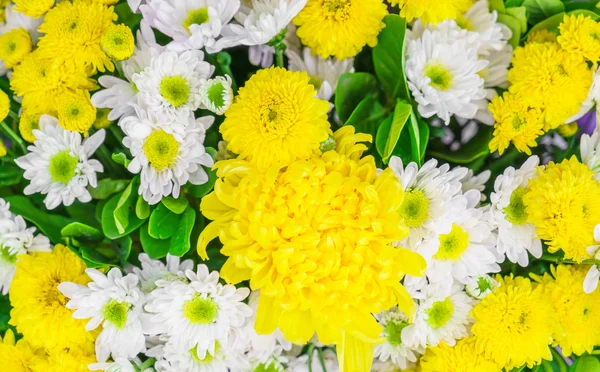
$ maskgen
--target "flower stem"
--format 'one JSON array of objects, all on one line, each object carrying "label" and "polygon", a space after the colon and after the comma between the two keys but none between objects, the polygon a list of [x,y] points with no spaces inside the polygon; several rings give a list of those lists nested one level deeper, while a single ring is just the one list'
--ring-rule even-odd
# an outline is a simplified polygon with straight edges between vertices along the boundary
[{"label": "flower stem", "polygon": [[148,358],[141,366],[140,364],[139,370],[142,371],[143,371],[153,365],[156,360],[155,358]]},{"label": "flower stem", "polygon": [[4,130],[4,131],[14,142],[14,143],[18,144],[24,154],[28,153],[27,152],[27,149],[22,139],[3,121],[0,124],[0,128]]},{"label": "flower stem", "polygon": [[284,60],[283,56],[286,49],[286,45],[282,42],[281,42],[275,46],[276,62],[276,66],[284,68]]},{"label": "flower stem", "polygon": [[219,52],[216,56],[216,61],[220,68],[222,72],[230,77],[232,82],[232,89],[234,93],[237,93],[238,87],[236,81],[230,68],[231,60],[231,56],[226,52]]},{"label": "flower stem", "polygon": [[583,262],[578,262],[574,260],[568,259],[564,259],[563,257],[559,257],[550,255],[545,255],[545,254],[540,257],[540,260],[550,262],[561,264],[563,263],[568,264],[596,264],[600,261],[593,259],[589,259],[581,261]]}]

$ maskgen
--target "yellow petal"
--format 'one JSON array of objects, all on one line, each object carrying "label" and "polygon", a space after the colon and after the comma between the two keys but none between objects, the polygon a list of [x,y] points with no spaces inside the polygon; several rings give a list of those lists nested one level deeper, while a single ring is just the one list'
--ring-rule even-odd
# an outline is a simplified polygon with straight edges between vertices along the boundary
[{"label": "yellow petal", "polygon": [[10,329],[8,329],[5,334],[3,341],[4,344],[7,345],[14,346],[15,344],[15,336],[12,330]]},{"label": "yellow petal", "polygon": [[241,282],[250,278],[251,274],[251,270],[247,268],[241,268],[235,265],[235,258],[230,256],[226,261],[220,271],[220,275],[227,283],[232,284],[237,284]]},{"label": "yellow petal", "polygon": [[281,311],[280,307],[278,305],[276,306],[275,302],[272,297],[269,296],[259,295],[258,305],[257,309],[255,325],[255,329],[258,334],[269,334],[273,332],[279,326],[279,322]]},{"label": "yellow petal", "polygon": [[214,222],[209,223],[200,235],[198,239],[197,246],[197,251],[200,257],[204,260],[208,260],[209,258],[207,254],[206,248],[209,242],[218,237],[223,226],[223,223]]},{"label": "yellow petal", "polygon": [[370,370],[374,355],[374,344],[363,341],[346,331],[342,331],[342,342],[337,347],[338,360],[340,368],[340,372],[369,372]]},{"label": "yellow petal", "polygon": [[410,317],[411,317],[414,312],[416,308],[414,301],[408,292],[405,287],[399,284],[393,287],[393,288],[398,300],[398,308]]},{"label": "yellow petal", "polygon": [[301,311],[297,309],[295,310],[282,312],[280,319],[280,328],[286,339],[295,344],[304,344],[314,335],[315,331],[311,315],[309,311]]},{"label": "yellow petal", "polygon": [[406,274],[414,276],[424,276],[426,269],[426,261],[421,255],[417,253],[404,248],[396,248],[396,259],[401,270],[405,272]]}]

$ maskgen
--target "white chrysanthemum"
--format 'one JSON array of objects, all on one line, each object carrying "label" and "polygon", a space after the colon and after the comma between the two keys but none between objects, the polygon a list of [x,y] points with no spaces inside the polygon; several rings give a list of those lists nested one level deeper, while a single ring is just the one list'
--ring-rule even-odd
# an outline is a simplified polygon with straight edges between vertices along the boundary
[{"label": "white chrysanthemum", "polygon": [[325,59],[317,55],[311,54],[310,48],[304,48],[302,56],[294,51],[289,51],[287,54],[289,58],[289,69],[292,71],[302,71],[306,72],[310,78],[310,83],[314,85],[317,92],[318,98],[329,101],[335,93],[339,76],[344,73],[350,72],[354,72],[353,62],[353,58],[349,58],[344,60],[338,60],[334,58],[329,58]]},{"label": "white chrysanthemum", "polygon": [[596,130],[591,136],[587,134],[582,134],[580,141],[580,151],[582,162],[588,166],[595,174],[594,178],[600,182],[600,134]]},{"label": "white chrysanthemum", "polygon": [[[267,68],[272,66],[274,62],[275,48],[267,44],[262,45],[254,45],[249,47],[248,54],[250,63],[255,66],[259,66],[263,68]],[[288,57],[290,52],[300,53],[302,46],[300,41],[296,34],[296,26],[290,23],[287,27],[286,35],[283,42],[286,46],[286,50],[285,52]],[[247,2],[249,0],[243,0]]]},{"label": "white chrysanthemum", "polygon": [[[309,366],[309,357],[307,353],[291,361],[288,365],[288,372],[339,372],[339,368],[337,356],[332,350],[328,349],[320,350],[316,348],[313,351],[312,359]],[[325,368],[324,370],[321,362],[322,358]]]},{"label": "white chrysanthemum", "polygon": [[483,202],[486,198],[483,192],[489,179],[491,175],[491,171],[487,170],[483,171],[477,175],[470,169],[468,169],[467,174],[460,181],[462,185],[462,192],[465,193],[470,190],[478,190],[481,194],[481,199]]},{"label": "white chrysanthemum", "polygon": [[210,77],[215,68],[203,60],[203,53],[199,51],[187,51],[180,54],[167,50],[151,60],[150,65],[141,72],[133,75],[132,79],[139,91],[138,97],[139,102],[152,110],[159,112],[164,112],[168,115],[176,116],[178,120],[182,120],[200,107],[200,98],[199,89],[201,80]]},{"label": "white chrysanthemum", "polygon": [[233,18],[240,7],[240,0],[147,0],[147,4],[140,7],[144,19],[152,26],[174,40],[166,46],[173,51],[198,50],[205,48],[210,51],[214,46],[218,38],[222,35],[223,29]]},{"label": "white chrysanthemum", "polygon": [[146,351],[141,317],[145,297],[138,287],[138,278],[134,273],[123,276],[119,268],[113,268],[106,275],[95,269],[87,269],[86,273],[93,280],[85,286],[69,282],[60,283],[58,288],[64,295],[70,299],[66,307],[74,310],[73,319],[90,319],[86,326],[86,330],[91,331],[102,325],[102,330],[96,340],[96,357],[99,362],[106,362],[110,356],[114,358],[134,358],[141,352]]},{"label": "white chrysanthemum", "polygon": [[460,181],[467,173],[466,168],[457,168],[451,171],[447,164],[437,167],[437,160],[433,159],[429,160],[419,169],[416,163],[412,162],[405,167],[399,157],[392,156],[389,163],[389,167],[400,181],[405,192],[404,200],[399,211],[410,231],[409,236],[397,244],[414,250],[423,239],[449,233],[453,222],[448,218],[452,204],[459,203],[462,185]]},{"label": "white chrysanthemum", "polygon": [[509,167],[495,179],[494,190],[490,196],[491,205],[490,214],[490,220],[494,228],[498,228],[496,249],[499,255],[505,256],[512,262],[525,267],[529,264],[528,252],[538,259],[542,254],[542,244],[535,231],[535,227],[532,223],[528,222],[523,199],[528,183],[535,175],[539,160],[538,156],[531,156],[517,171],[514,167]]},{"label": "white chrysanthemum", "polygon": [[53,209],[61,205],[70,206],[76,199],[87,204],[91,199],[91,195],[87,189],[88,185],[94,188],[98,185],[96,173],[103,172],[103,167],[99,160],[89,159],[105,140],[105,131],[101,129],[82,142],[82,137],[80,133],[67,131],[60,127],[56,118],[48,115],[43,115],[40,119],[40,128],[32,131],[36,139],[34,143],[28,147],[29,153],[19,158],[15,159],[15,163],[24,170],[24,178],[32,182],[24,188],[24,195],[30,195],[38,192],[47,195],[44,201],[47,209]]},{"label": "white chrysanthemum", "polygon": [[[385,361],[375,360],[372,366],[370,371],[373,372],[402,372],[405,370],[400,368],[399,366],[395,364],[390,360]],[[414,364],[410,364],[407,368],[406,371],[411,371],[416,370],[416,369]]]},{"label": "white chrysanthemum", "polygon": [[193,268],[193,261],[188,259],[181,262],[179,257],[167,254],[166,259],[166,264],[159,260],[152,259],[145,253],[141,253],[139,256],[139,260],[141,264],[141,269],[137,267],[133,267],[131,271],[138,276],[140,288],[144,294],[148,294],[157,288],[156,281],[161,280],[178,280],[186,282],[185,271]]},{"label": "white chrysanthemum", "polygon": [[153,314],[150,319],[151,327],[147,333],[152,334],[164,334],[170,337],[169,342],[173,344],[174,348],[186,351],[195,348],[198,358],[202,360],[209,354],[214,355],[218,351],[218,343],[222,345],[238,342],[239,336],[239,331],[252,314],[250,307],[242,302],[249,294],[249,290],[245,288],[236,289],[233,285],[223,285],[219,283],[219,274],[215,271],[210,273],[206,265],[198,265],[196,273],[191,270],[184,272],[191,283],[160,280],[155,283],[159,287],[151,293],[149,301],[145,306],[146,311]]},{"label": "white chrysanthemum", "polygon": [[493,51],[498,51],[502,49],[506,43],[506,40],[510,39],[512,35],[510,29],[503,24],[497,21],[498,15],[496,11],[490,11],[488,1],[486,0],[474,1],[474,4],[463,16],[458,18],[458,25],[462,28],[477,34],[479,47],[477,54],[487,56]]},{"label": "white chrysanthemum", "polygon": [[212,79],[202,79],[200,85],[199,92],[200,90],[200,102],[205,108],[218,115],[223,115],[230,107],[233,101],[234,94],[231,86],[232,82],[231,78],[227,75],[223,76],[219,76]]},{"label": "white chrysanthemum", "polygon": [[483,275],[476,278],[473,283],[466,286],[465,291],[468,295],[477,300],[481,300],[486,296],[491,293],[500,286],[500,283],[488,275]]},{"label": "white chrysanthemum", "polygon": [[504,47],[498,51],[493,51],[484,58],[489,62],[487,67],[478,73],[484,80],[484,87],[486,90],[486,96],[482,99],[475,102],[478,106],[478,110],[474,118],[479,121],[487,125],[493,125],[495,121],[489,109],[489,102],[497,95],[496,88],[508,88],[508,82],[507,75],[513,53],[512,46],[506,43]]},{"label": "white chrysanthemum", "polygon": [[418,105],[418,110],[422,116],[427,118],[437,115],[448,125],[451,115],[457,115],[464,118],[473,118],[478,110],[478,106],[474,102],[485,97],[487,93],[483,87],[484,80],[477,74],[487,66],[487,60],[478,60],[477,49],[469,40],[462,38],[454,38],[449,33],[437,28],[432,30],[425,29],[421,37],[414,40],[410,40],[407,49],[406,72],[409,87]]},{"label": "white chrysanthemum", "polygon": [[285,37],[286,28],[295,16],[303,9],[308,0],[253,0],[241,6],[239,11],[234,17],[239,24],[231,23],[223,27],[222,38],[215,43],[214,47],[207,47],[208,53],[214,53],[224,49],[239,45],[253,46],[266,44],[270,42],[278,36]]},{"label": "white chrysanthemum", "polygon": [[98,370],[108,372],[155,372],[155,369],[151,367],[144,367],[144,365],[139,358],[135,357],[132,361],[126,358],[118,357],[112,362],[98,363],[89,364],[88,368],[93,371]]},{"label": "white chrysanthemum", "polygon": [[385,339],[383,343],[375,345],[375,350],[374,357],[382,361],[390,360],[402,369],[406,369],[410,364],[416,362],[419,355],[424,353],[425,349],[419,346],[413,349],[408,347],[402,338],[402,330],[409,325],[409,317],[398,309],[394,308],[380,313],[376,317],[379,323],[384,328],[381,337]]},{"label": "white chrysanthemum", "polygon": [[156,204],[165,196],[171,195],[175,198],[179,197],[181,187],[189,182],[195,186],[208,182],[208,176],[203,167],[211,167],[214,161],[206,151],[203,145],[206,131],[214,121],[214,117],[208,116],[194,119],[192,114],[187,118],[187,123],[183,123],[170,116],[162,116],[157,113],[144,110],[136,105],[136,115],[127,117],[120,122],[121,127],[126,135],[122,143],[130,149],[133,159],[128,167],[129,172],[142,174],[139,192],[149,204]]},{"label": "white chrysanthemum", "polygon": [[424,299],[420,301],[411,324],[402,329],[402,341],[413,348],[420,347],[435,346],[443,341],[452,347],[457,340],[468,335],[469,326],[473,321],[469,314],[474,304],[474,300],[463,291],[462,286],[455,283],[450,285],[429,285],[424,290]]},{"label": "white chrysanthemum", "polygon": [[[600,271],[598,263],[592,264],[584,280],[583,286],[584,292],[589,294],[593,292],[597,289],[600,278]],[[597,244],[589,247],[587,247],[587,253],[591,256],[598,262],[600,261],[600,225],[596,225],[594,229],[594,238]]]}]

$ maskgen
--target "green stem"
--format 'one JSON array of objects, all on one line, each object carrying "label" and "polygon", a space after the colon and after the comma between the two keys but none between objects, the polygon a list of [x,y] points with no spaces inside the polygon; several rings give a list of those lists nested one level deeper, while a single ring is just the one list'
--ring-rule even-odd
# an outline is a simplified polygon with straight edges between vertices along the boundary
[{"label": "green stem", "polygon": [[327,370],[324,359],[323,355],[323,351],[322,349],[318,349],[318,355],[319,359],[323,372],[327,372]]},{"label": "green stem", "polygon": [[235,79],[229,66],[228,65],[225,65],[221,66],[222,71],[231,78],[232,84],[232,89],[235,95],[237,93],[238,89],[238,87]]},{"label": "green stem", "polygon": [[105,144],[104,144],[99,147],[99,148],[97,152],[97,156],[105,167],[110,168],[110,174],[115,174],[116,171],[115,166],[116,166],[112,159],[110,151],[107,148]]},{"label": "green stem", "polygon": [[574,260],[568,259],[563,259],[565,258],[549,255],[543,254],[540,258],[540,260],[550,262],[561,264],[563,263],[570,264],[598,264],[599,262],[598,260],[592,259],[583,260],[582,262],[578,262]]},{"label": "green stem", "polygon": [[4,131],[21,149],[24,155],[27,153],[27,149],[23,141],[20,136],[18,136],[3,120],[0,124],[0,128],[4,130]]},{"label": "green stem", "polygon": [[151,366],[155,363],[155,358],[149,358],[139,367],[140,369],[140,371],[142,371],[147,368]]},{"label": "green stem", "polygon": [[308,356],[308,368],[309,372],[313,372],[312,369],[313,352],[315,347],[315,345],[311,343],[308,348],[307,354]]},{"label": "green stem", "polygon": [[283,57],[286,47],[284,43],[279,43],[279,44],[275,46],[276,62],[276,66],[280,67],[285,68],[284,63],[284,59]]},{"label": "green stem", "polygon": [[109,126],[109,130],[113,135],[119,142],[122,146],[123,142],[124,136],[117,124],[113,124]]}]

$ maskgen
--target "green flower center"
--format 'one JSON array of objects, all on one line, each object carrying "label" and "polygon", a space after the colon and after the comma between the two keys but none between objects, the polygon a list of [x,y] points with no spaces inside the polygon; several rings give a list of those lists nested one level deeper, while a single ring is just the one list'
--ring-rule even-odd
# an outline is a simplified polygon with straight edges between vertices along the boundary
[{"label": "green flower center", "polygon": [[453,314],[454,307],[449,296],[444,301],[438,301],[434,302],[430,308],[426,310],[427,318],[427,322],[433,329],[437,329],[445,325],[451,318]]},{"label": "green flower center", "polygon": [[510,222],[516,225],[521,225],[527,222],[528,217],[523,200],[523,196],[527,193],[527,189],[523,187],[518,187],[520,188],[515,189],[511,195],[509,205],[503,210],[506,215],[506,219]]},{"label": "green flower center", "polygon": [[259,364],[253,371],[254,372],[279,372],[280,370],[277,366],[275,362],[272,362],[267,365],[264,363]]},{"label": "green flower center", "polygon": [[171,168],[175,162],[179,149],[179,142],[174,137],[174,136],[162,130],[154,130],[146,139],[143,146],[143,150],[150,163],[156,170],[161,171],[165,168]]},{"label": "green flower center", "polygon": [[0,247],[0,260],[1,260],[12,265],[16,263],[17,259],[17,255],[14,255],[10,254],[9,249],[6,247],[1,246],[3,247]]},{"label": "green flower center", "polygon": [[315,90],[319,90],[323,82],[322,81],[317,75],[313,75],[309,76],[309,84],[313,85],[315,89]]},{"label": "green flower center", "polygon": [[484,293],[493,289],[494,283],[489,277],[485,276],[482,276],[477,279],[477,284],[478,290],[480,293]]},{"label": "green flower center", "polygon": [[450,69],[443,65],[437,62],[430,62],[425,65],[424,73],[431,81],[430,85],[438,90],[444,91],[451,88],[453,79],[452,74]]},{"label": "green flower center", "polygon": [[122,330],[125,326],[127,321],[127,314],[132,305],[128,303],[124,302],[119,302],[115,299],[111,299],[102,309],[102,316],[117,328]]},{"label": "green flower center", "polygon": [[79,158],[71,155],[69,150],[63,151],[56,154],[50,159],[49,170],[53,182],[60,182],[64,184],[68,184],[71,179],[76,175],[77,166],[79,162]]},{"label": "green flower center", "polygon": [[197,350],[197,346],[196,346],[189,350],[190,353],[193,359],[196,363],[203,364],[211,363],[213,361],[214,357],[218,352],[220,348],[220,343],[217,341],[215,345],[214,355],[211,355],[211,354],[207,352],[204,358],[200,359],[198,356]]},{"label": "green flower center", "polygon": [[160,85],[160,93],[172,106],[179,107],[184,104],[187,103],[190,95],[190,88],[187,81],[183,77],[179,76],[164,77]]},{"label": "green flower center", "polygon": [[428,210],[429,212],[429,201],[422,191],[413,189],[406,193],[403,202],[400,207],[399,212],[401,216],[404,220],[407,226],[412,227],[417,227],[422,225],[425,220],[429,217]]},{"label": "green flower center", "polygon": [[524,127],[526,123],[525,122],[520,116],[519,114],[515,113],[512,118],[512,126],[514,130],[519,130]]},{"label": "green flower center", "polygon": [[386,337],[389,344],[393,346],[397,346],[402,344],[402,338],[401,333],[404,328],[408,326],[408,322],[398,321],[389,321],[385,327]]},{"label": "green flower center", "polygon": [[331,151],[336,149],[337,144],[333,136],[329,134],[328,139],[327,139],[320,144],[320,151],[324,153],[324,152]]},{"label": "green flower center", "polygon": [[208,298],[202,298],[198,293],[192,299],[185,302],[183,311],[185,317],[190,323],[197,324],[208,324],[213,322],[216,318],[218,314],[218,306],[212,299]]},{"label": "green flower center", "polygon": [[208,7],[204,7],[202,8],[193,10],[189,10],[186,18],[183,23],[184,28],[190,33],[189,27],[194,24],[199,25],[206,23],[209,21]]},{"label": "green flower center", "polygon": [[226,88],[224,87],[222,83],[217,81],[213,84],[207,89],[207,95],[210,102],[218,109],[222,108],[225,104],[223,97],[224,93],[226,92]]},{"label": "green flower center", "polygon": [[440,260],[456,260],[460,258],[469,245],[469,235],[464,229],[454,223],[449,234],[440,234],[439,239],[440,243],[438,251],[433,257]]}]

